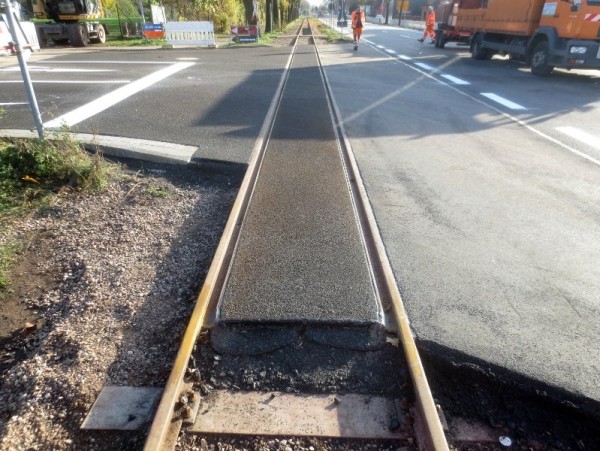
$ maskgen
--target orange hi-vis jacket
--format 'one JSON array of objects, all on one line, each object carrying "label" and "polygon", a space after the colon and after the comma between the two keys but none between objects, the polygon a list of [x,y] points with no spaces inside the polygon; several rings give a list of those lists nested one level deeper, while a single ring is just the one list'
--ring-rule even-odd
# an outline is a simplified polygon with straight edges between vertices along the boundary
[{"label": "orange hi-vis jacket", "polygon": [[426,16],[426,28],[429,30],[433,30],[435,25],[435,12],[428,12]]},{"label": "orange hi-vis jacket", "polygon": [[[365,15],[364,11],[358,12],[359,11],[356,11],[352,12],[352,28],[360,28],[364,27],[365,19]],[[359,13],[360,15],[360,22],[359,19]]]}]

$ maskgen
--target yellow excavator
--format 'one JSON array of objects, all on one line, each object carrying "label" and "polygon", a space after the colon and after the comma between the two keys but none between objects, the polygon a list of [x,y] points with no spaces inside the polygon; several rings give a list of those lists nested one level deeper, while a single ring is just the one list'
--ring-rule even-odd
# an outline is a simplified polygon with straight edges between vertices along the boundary
[{"label": "yellow excavator", "polygon": [[94,21],[103,17],[102,5],[99,0],[27,0],[33,19],[41,19],[46,21],[36,21],[35,25],[40,45],[45,46],[50,41],[56,44],[70,44],[75,47],[84,47],[92,43],[104,43],[108,32],[104,25],[99,22]]}]

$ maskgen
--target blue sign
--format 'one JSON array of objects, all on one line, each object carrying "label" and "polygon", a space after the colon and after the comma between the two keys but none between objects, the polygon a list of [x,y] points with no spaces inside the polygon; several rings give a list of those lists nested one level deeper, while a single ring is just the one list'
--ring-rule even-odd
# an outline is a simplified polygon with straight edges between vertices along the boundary
[{"label": "blue sign", "polygon": [[148,23],[144,23],[143,26],[143,31],[164,31],[164,27],[163,24]]}]

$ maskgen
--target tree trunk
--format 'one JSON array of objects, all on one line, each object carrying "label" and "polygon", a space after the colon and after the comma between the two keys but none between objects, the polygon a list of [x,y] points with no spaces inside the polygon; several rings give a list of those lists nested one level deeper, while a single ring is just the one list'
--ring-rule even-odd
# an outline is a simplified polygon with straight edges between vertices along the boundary
[{"label": "tree trunk", "polygon": [[272,3],[276,0],[266,0],[265,11],[265,32],[269,33],[273,31],[272,27],[273,19],[271,12],[271,7]]},{"label": "tree trunk", "polygon": [[278,0],[272,0],[273,2],[273,12],[274,20],[276,23],[275,27],[279,30],[282,31],[281,14],[279,2]]},{"label": "tree trunk", "polygon": [[253,18],[253,12],[254,8],[252,0],[243,0],[243,2],[245,10],[245,15],[246,23],[254,25],[258,22]]}]

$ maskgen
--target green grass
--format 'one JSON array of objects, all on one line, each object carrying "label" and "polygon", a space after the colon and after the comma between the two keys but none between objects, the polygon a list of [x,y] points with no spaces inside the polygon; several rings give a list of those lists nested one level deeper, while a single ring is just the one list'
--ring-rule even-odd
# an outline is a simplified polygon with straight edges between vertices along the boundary
[{"label": "green grass", "polygon": [[319,21],[311,20],[311,24],[317,29],[316,33],[326,36],[327,41],[331,43],[338,42],[341,40],[348,41],[352,39],[350,35],[344,37],[340,32],[335,30],[331,28],[327,25]]},{"label": "green grass", "polygon": [[156,39],[134,38],[130,38],[112,37],[108,36],[105,44],[94,44],[96,45],[100,45],[112,47],[123,47],[146,46],[162,46],[166,45],[166,39]]},{"label": "green grass", "polygon": [[15,244],[10,244],[0,245],[0,289],[6,288],[9,284],[9,274],[10,266],[13,261],[15,256],[19,251],[19,247]]},{"label": "green grass", "polygon": [[51,140],[24,140],[18,139],[0,140],[0,219],[42,206],[47,202],[47,198],[64,189],[84,191],[96,191],[102,189],[107,183],[114,166],[104,161],[100,155],[90,155],[77,143],[71,140],[67,132]]},{"label": "green grass", "polygon": [[170,192],[166,189],[154,186],[155,185],[152,185],[148,186],[147,191],[151,196],[165,198],[169,196]]}]

